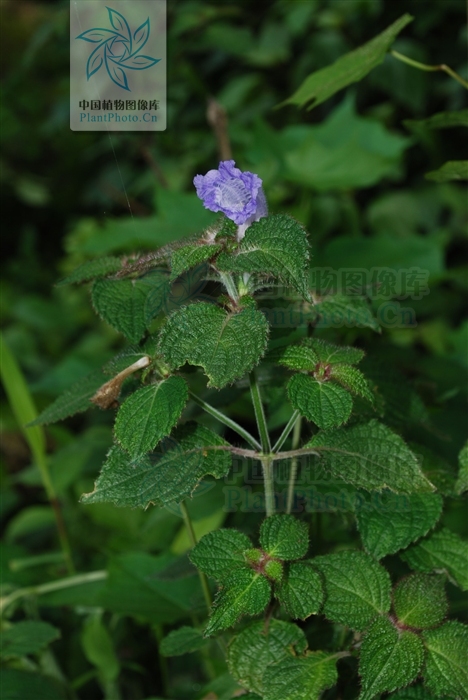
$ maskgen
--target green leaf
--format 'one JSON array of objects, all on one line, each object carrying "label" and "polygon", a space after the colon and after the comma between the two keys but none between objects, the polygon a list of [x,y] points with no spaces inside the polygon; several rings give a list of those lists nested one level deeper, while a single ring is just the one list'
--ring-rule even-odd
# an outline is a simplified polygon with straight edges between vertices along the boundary
[{"label": "green leaf", "polygon": [[307,553],[309,542],[308,525],[291,515],[284,514],[282,515],[278,514],[267,518],[263,521],[260,530],[260,543],[263,549],[272,557],[280,559],[285,561],[299,559],[303,557]]},{"label": "green leaf", "polygon": [[281,583],[275,590],[275,596],[281,605],[292,618],[304,620],[311,615],[318,613],[322,605],[324,597],[324,593],[320,574],[307,562],[297,562],[289,565],[286,574]]},{"label": "green leaf", "polygon": [[291,648],[300,654],[304,652],[307,647],[307,642],[304,634],[300,628],[293,624],[271,618],[268,626],[262,621],[251,624],[233,639],[229,646],[227,661],[230,673],[243,687],[258,694],[263,697],[266,690],[263,680],[265,669],[284,658],[289,658]]},{"label": "green leaf", "polygon": [[228,445],[223,439],[204,426],[188,423],[176,430],[171,437],[161,443],[157,451],[150,455],[133,459],[117,446],[111,448],[106,461],[91,493],[82,496],[81,501],[86,504],[110,502],[120,507],[147,508],[150,504],[165,505],[190,497],[201,479],[208,474],[221,479],[229,470],[231,462],[230,452],[222,450],[210,450],[211,447]]},{"label": "green leaf", "polygon": [[361,508],[356,511],[356,518],[358,527],[365,549],[377,559],[381,558],[405,548],[414,541],[424,536],[435,526],[441,515],[443,502],[442,497],[438,494],[411,494],[400,497],[396,503],[394,495],[388,494],[389,507],[386,506],[386,494],[382,493],[378,499],[379,506],[374,508],[368,507]]},{"label": "green leaf", "polygon": [[390,595],[391,586],[388,572],[378,563],[365,553],[357,551],[344,551],[314,558],[312,562],[323,574],[325,581],[325,600],[323,612],[331,621],[346,625],[356,630],[362,630],[378,615],[388,612],[391,604]]},{"label": "green leaf", "polygon": [[190,559],[200,571],[221,582],[231,575],[232,570],[240,569],[248,567],[244,553],[253,547],[251,541],[245,534],[233,529],[220,529],[203,536],[189,554]]},{"label": "green leaf", "polygon": [[106,683],[110,683],[116,680],[120,671],[120,665],[115,652],[112,638],[103,623],[101,614],[97,613],[90,616],[84,623],[81,636],[82,647],[87,660],[97,668],[99,675]]},{"label": "green leaf", "polygon": [[322,328],[351,327],[367,327],[379,333],[382,331],[378,322],[374,317],[372,310],[367,299],[358,297],[350,297],[340,294],[336,294],[323,297],[317,301],[312,310],[317,312],[317,318],[316,327]]},{"label": "green leaf", "polygon": [[0,691],[2,700],[36,700],[48,698],[46,700],[64,700],[66,696],[65,691],[53,680],[50,677],[31,672],[18,670],[14,668],[2,668]]},{"label": "green leaf", "polygon": [[175,279],[193,267],[200,265],[216,255],[221,249],[221,245],[217,244],[205,245],[196,244],[184,246],[173,251],[171,258],[171,280]]},{"label": "green leaf", "polygon": [[353,485],[369,490],[379,490],[386,488],[399,493],[408,493],[420,491],[433,491],[433,486],[423,475],[416,457],[400,437],[378,421],[373,420],[368,423],[318,433],[305,447],[317,449],[320,454],[321,465],[335,477]]},{"label": "green leaf", "polygon": [[425,629],[433,627],[441,623],[447,614],[448,604],[444,587],[445,582],[444,577],[424,574],[413,574],[399,582],[393,592],[393,607],[399,623],[407,627]]},{"label": "green leaf", "polygon": [[318,356],[312,348],[301,345],[291,345],[284,348],[275,349],[269,354],[268,358],[277,363],[290,369],[309,372],[314,371],[319,360]]},{"label": "green leaf", "polygon": [[59,281],[55,286],[62,286],[71,284],[84,282],[108,275],[119,271],[122,267],[122,261],[116,257],[104,257],[88,261],[81,265],[65,278]]},{"label": "green leaf", "polygon": [[408,563],[411,568],[423,572],[442,571],[446,573],[451,581],[460,587],[464,591],[468,590],[468,543],[445,527],[410,548],[401,554],[402,559]]},{"label": "green leaf", "polygon": [[425,667],[423,671],[424,680],[428,688],[438,696],[445,694],[451,697],[466,698],[468,685],[468,626],[456,621],[450,621],[436,629],[424,632],[423,637],[427,652]]},{"label": "green leaf", "polygon": [[90,400],[96,392],[104,383],[105,379],[101,370],[96,370],[73,384],[60,396],[51,404],[33,421],[28,425],[43,425],[59,421],[78,413],[85,411],[93,406]]},{"label": "green leaf", "polygon": [[458,477],[455,486],[455,491],[459,496],[466,491],[468,491],[468,440],[462,449],[459,454],[459,468]]},{"label": "green leaf", "polygon": [[312,348],[316,354],[320,363],[333,365],[338,363],[357,364],[364,358],[365,354],[363,350],[355,347],[336,345],[318,338],[308,338],[303,340],[303,345]]},{"label": "green leaf", "polygon": [[235,624],[242,615],[256,615],[261,613],[269,603],[271,595],[271,589],[270,584],[265,577],[250,569],[240,569],[235,571],[229,576],[223,579],[222,587],[217,593],[205,632],[205,636],[210,636]]},{"label": "green leaf", "polygon": [[186,363],[202,366],[210,380],[209,386],[220,388],[241,377],[255,366],[265,352],[268,333],[268,324],[262,313],[254,308],[246,308],[238,313],[229,313],[219,307],[212,304],[201,302],[184,307],[170,316],[162,330],[160,340],[160,351],[165,361],[174,369]]},{"label": "green leaf", "polygon": [[433,129],[442,129],[460,126],[468,127],[468,109],[458,110],[459,111],[441,112],[433,115],[425,119],[419,120],[404,120],[403,123],[406,127],[412,128],[414,127],[418,128],[423,127]]},{"label": "green leaf", "polygon": [[[388,700],[435,700],[434,696],[429,691],[425,686],[419,684],[413,685],[401,689],[395,692],[388,696]],[[442,700],[447,700],[447,696],[444,696],[439,699]]]},{"label": "green leaf", "polygon": [[331,365],[330,379],[334,380],[340,383],[344,388],[374,404],[375,398],[363,373],[351,366],[344,364]]},{"label": "green leaf", "polygon": [[334,685],[337,680],[336,662],[337,656],[321,651],[307,653],[306,657],[289,657],[267,667],[263,678],[265,690],[263,700],[318,700],[324,690]]},{"label": "green leaf", "polygon": [[161,439],[169,434],[177,422],[188,400],[188,390],[186,382],[182,377],[172,376],[165,380],[150,385],[137,390],[127,398],[118,411],[115,423],[115,436],[120,445],[134,457],[138,457],[154,449]]},{"label": "green leaf", "polygon": [[441,183],[449,181],[453,181],[468,180],[468,161],[448,161],[437,170],[425,174],[426,179]]},{"label": "green leaf", "polygon": [[265,275],[271,274],[294,287],[305,298],[309,299],[308,282],[306,271],[309,254],[307,234],[303,226],[290,216],[282,214],[265,217],[250,225],[237,249],[231,254],[223,254],[218,258],[217,267],[225,271],[258,273]]},{"label": "green leaf", "polygon": [[290,380],[287,386],[288,397],[293,407],[300,412],[302,416],[313,422],[319,427],[325,429],[340,426],[349,419],[352,411],[353,403],[351,395],[342,387],[327,381],[323,382],[318,381],[312,377],[302,374],[296,374]]},{"label": "green leaf", "polygon": [[375,621],[364,637],[361,648],[359,670],[362,681],[362,690],[359,700],[370,700],[381,693],[392,691],[409,684],[416,679],[421,669],[424,658],[424,647],[420,638],[410,631],[398,630],[387,617],[382,617]]},{"label": "green leaf", "polygon": [[185,654],[193,652],[205,646],[207,642],[200,631],[192,627],[184,626],[169,633],[161,642],[159,646],[159,651],[162,656],[167,657],[179,656]]},{"label": "green leaf", "polygon": [[362,79],[373,69],[383,61],[388,50],[401,30],[414,18],[410,14],[405,14],[372,40],[341,57],[331,65],[321,69],[309,75],[295,93],[280,105],[292,104],[303,106],[310,102],[308,109],[316,107],[337,92],[349,85]]},{"label": "green leaf", "polygon": [[3,658],[13,656],[23,656],[36,653],[53,641],[60,637],[60,631],[56,628],[49,624],[41,621],[30,621],[29,620],[19,622],[7,629],[2,630],[0,637],[0,656]]}]

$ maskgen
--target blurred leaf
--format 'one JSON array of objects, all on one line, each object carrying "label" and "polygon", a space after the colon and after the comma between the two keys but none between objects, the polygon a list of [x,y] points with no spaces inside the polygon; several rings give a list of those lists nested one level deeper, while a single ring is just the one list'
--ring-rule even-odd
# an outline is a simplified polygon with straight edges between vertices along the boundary
[{"label": "blurred leaf", "polygon": [[60,633],[58,629],[45,622],[39,621],[26,620],[17,623],[9,628],[2,631],[0,642],[0,654],[2,657],[19,656],[38,653],[41,649],[60,637]]},{"label": "blurred leaf", "polygon": [[35,420],[30,423],[31,426],[53,423],[64,419],[77,413],[82,412],[94,407],[90,400],[103,383],[103,374],[101,370],[97,370],[76,382],[43,411]]},{"label": "blurred leaf", "polygon": [[65,691],[53,680],[46,676],[36,673],[23,671],[12,668],[3,668],[0,683],[0,692],[3,700],[38,700],[42,698],[49,700],[64,700],[66,696]]},{"label": "blurred leaf", "polygon": [[162,641],[158,649],[162,655],[168,657],[178,656],[196,651],[207,644],[207,640],[203,637],[202,632],[192,627],[184,626],[169,633]]},{"label": "blurred leaf", "polygon": [[461,494],[468,490],[468,440],[462,449],[459,454],[459,469],[457,481],[455,486],[455,490],[457,494]]},{"label": "blurred leaf", "polygon": [[55,524],[55,518],[53,510],[50,506],[30,506],[24,508],[20,511],[9,521],[5,535],[8,542],[35,534],[45,529],[52,528]]},{"label": "blurred leaf", "polygon": [[436,171],[431,171],[425,175],[426,179],[435,181],[436,182],[445,182],[455,180],[468,180],[468,161],[449,161]]},{"label": "blurred leaf", "polygon": [[410,128],[417,127],[415,128],[423,127],[433,129],[442,129],[460,126],[468,127],[468,109],[463,110],[437,113],[425,119],[417,120],[404,120],[403,124]]},{"label": "blurred leaf", "polygon": [[81,635],[81,640],[84,653],[89,662],[97,668],[100,676],[106,683],[116,680],[120,671],[120,665],[115,652],[112,638],[103,623],[101,614],[97,613],[88,617],[84,624]]},{"label": "blurred leaf", "polygon": [[397,20],[383,32],[370,41],[351,52],[341,57],[332,65],[311,74],[291,97],[281,104],[295,104],[299,106],[303,106],[312,101],[308,106],[308,110],[317,106],[326,100],[335,93],[353,83],[359,81],[384,60],[386,54],[399,32],[414,18],[410,14],[405,14]]}]

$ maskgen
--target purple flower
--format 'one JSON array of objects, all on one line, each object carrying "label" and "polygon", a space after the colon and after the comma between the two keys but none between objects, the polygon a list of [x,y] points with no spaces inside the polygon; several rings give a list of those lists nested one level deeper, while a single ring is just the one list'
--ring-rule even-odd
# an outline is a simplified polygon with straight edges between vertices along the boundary
[{"label": "purple flower", "polygon": [[211,170],[205,175],[197,175],[194,179],[194,184],[196,188],[198,197],[203,201],[205,208],[215,212],[222,212],[229,218],[239,225],[238,235],[239,239],[243,237],[248,226],[253,222],[267,215],[267,208],[266,199],[262,187],[262,180],[255,174],[248,172],[243,172],[235,167],[235,160],[221,161],[217,170]]}]

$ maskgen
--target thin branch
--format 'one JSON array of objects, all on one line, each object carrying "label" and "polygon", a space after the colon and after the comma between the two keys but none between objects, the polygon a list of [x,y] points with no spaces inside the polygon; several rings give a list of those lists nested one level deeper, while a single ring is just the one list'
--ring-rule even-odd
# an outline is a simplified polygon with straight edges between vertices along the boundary
[{"label": "thin branch", "polygon": [[451,68],[445,64],[432,65],[424,64],[408,57],[394,50],[389,53],[397,59],[406,64],[423,71],[430,72],[443,71],[458,82],[468,90],[468,82],[465,80]]},{"label": "thin branch", "polygon": [[299,411],[295,410],[279,438],[275,444],[272,448],[272,452],[275,453],[279,451],[283,445],[297,421],[300,415]]},{"label": "thin branch", "polygon": [[[261,444],[246,430],[236,422],[203,400],[202,398],[190,391],[190,396],[192,400],[205,410],[208,413],[219,420],[223,424],[230,428],[243,438],[250,446],[257,450],[261,451]],[[251,456],[252,453],[248,455]]]}]

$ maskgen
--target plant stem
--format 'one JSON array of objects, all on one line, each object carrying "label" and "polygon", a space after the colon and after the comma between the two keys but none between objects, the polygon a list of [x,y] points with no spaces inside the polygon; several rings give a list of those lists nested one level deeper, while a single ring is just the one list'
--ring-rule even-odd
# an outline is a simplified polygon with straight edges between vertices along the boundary
[{"label": "plant stem", "polygon": [[[196,547],[197,541],[192,522],[184,501],[182,501],[179,505],[182,515],[189,537],[192,547]],[[207,579],[204,573],[197,569],[207,608],[209,614],[211,610],[212,601]]]},{"label": "plant stem", "polygon": [[[295,425],[297,420],[300,415],[299,411],[295,410],[279,438],[275,444],[272,448],[272,452],[275,453],[279,451],[283,445]],[[295,444],[294,448],[298,446]]]},{"label": "plant stem", "polygon": [[70,587],[76,586],[84,583],[88,583],[107,579],[108,573],[104,569],[98,571],[90,572],[73,576],[44,584],[19,589],[0,599],[0,613],[3,613],[8,606],[16,600],[29,595],[40,595]]},{"label": "plant stem", "polygon": [[256,450],[261,450],[261,445],[252,435],[236,422],[206,402],[194,393],[190,391],[190,395],[193,401],[203,408],[208,413],[219,420],[223,424],[230,428],[243,438],[248,444]]},{"label": "plant stem", "polygon": [[261,449],[264,454],[271,454],[271,446],[269,434],[258,383],[255,373],[252,371],[249,376],[251,395],[255,413],[261,444]]},{"label": "plant stem", "polygon": [[448,66],[446,64],[430,65],[424,64],[408,57],[394,50],[389,53],[397,59],[413,67],[426,72],[443,71],[458,82],[468,90],[468,82],[465,80]]},{"label": "plant stem", "polygon": [[[290,469],[287,498],[287,504],[286,511],[289,515],[291,513],[294,497],[294,491],[298,465],[298,461],[297,456],[292,458]],[[302,423],[302,417],[299,416],[294,426],[292,442],[292,449],[295,450],[299,446]]]},{"label": "plant stem", "polygon": [[237,287],[233,279],[231,274],[228,272],[224,272],[218,271],[218,273],[220,280],[226,289],[229,296],[232,300],[237,302],[239,298]]},{"label": "plant stem", "polygon": [[263,470],[265,494],[265,502],[266,516],[269,517],[275,513],[275,499],[274,484],[273,461],[269,456],[261,459]]}]

